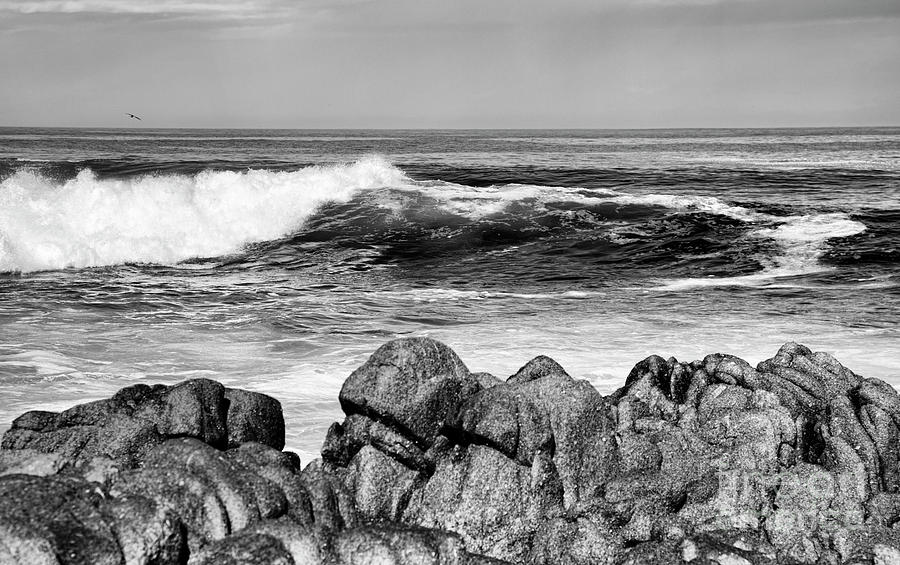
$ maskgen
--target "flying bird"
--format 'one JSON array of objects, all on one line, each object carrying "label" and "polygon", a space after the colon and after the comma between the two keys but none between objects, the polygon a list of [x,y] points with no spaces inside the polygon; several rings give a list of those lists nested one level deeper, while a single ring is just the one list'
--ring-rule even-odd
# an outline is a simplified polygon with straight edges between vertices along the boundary
[{"label": "flying bird", "polygon": [[142,120],[140,117],[130,113],[126,113],[130,118],[142,121]]}]

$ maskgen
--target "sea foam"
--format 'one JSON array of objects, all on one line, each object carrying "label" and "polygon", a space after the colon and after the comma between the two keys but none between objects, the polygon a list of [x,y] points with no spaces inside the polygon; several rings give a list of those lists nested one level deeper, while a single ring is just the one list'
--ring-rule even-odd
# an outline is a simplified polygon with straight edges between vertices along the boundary
[{"label": "sea foam", "polygon": [[74,178],[60,183],[30,170],[20,170],[0,183],[0,271],[34,271],[133,263],[173,264],[196,257],[214,257],[235,253],[249,243],[272,240],[291,234],[325,202],[347,202],[357,191],[401,184],[407,180],[403,172],[379,157],[370,157],[349,165],[315,166],[291,172],[249,170],[245,172],[207,171],[194,175],[154,175],[125,179],[99,179],[89,170],[83,170]]}]

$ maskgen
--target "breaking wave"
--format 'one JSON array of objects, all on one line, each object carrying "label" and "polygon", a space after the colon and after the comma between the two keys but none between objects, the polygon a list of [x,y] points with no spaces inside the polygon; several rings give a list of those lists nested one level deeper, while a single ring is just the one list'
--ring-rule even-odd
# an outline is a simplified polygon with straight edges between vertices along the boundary
[{"label": "breaking wave", "polygon": [[72,179],[59,183],[31,170],[20,170],[0,183],[0,271],[29,271],[135,263],[172,264],[192,258],[219,256],[239,252],[244,245],[286,236],[295,230],[324,203],[347,201],[358,191],[403,183],[404,174],[380,158],[368,158],[347,166],[309,167],[294,172],[254,170],[244,172],[206,171],[193,175],[167,174],[118,179],[99,179],[87,168]]},{"label": "breaking wave", "polygon": [[[616,189],[514,184],[479,187],[439,180],[416,180],[381,157],[369,157],[351,164],[306,167],[298,170],[206,170],[195,173],[153,173],[120,178],[99,177],[88,167],[61,181],[28,167],[17,169],[0,183],[0,272],[23,272],[142,263],[171,265],[193,259],[250,254],[254,263],[272,261],[287,267],[308,251],[310,242],[354,250],[367,261],[416,260],[459,252],[486,251],[478,268],[500,270],[541,268],[548,256],[568,258],[581,280],[590,280],[600,268],[655,265],[664,289],[677,290],[701,286],[760,284],[775,278],[812,273],[825,269],[820,261],[831,238],[852,236],[867,230],[865,225],[842,212],[778,215],[723,201],[715,196],[625,192]],[[696,272],[711,271],[715,276],[678,276]],[[270,242],[260,250],[247,248]]]}]

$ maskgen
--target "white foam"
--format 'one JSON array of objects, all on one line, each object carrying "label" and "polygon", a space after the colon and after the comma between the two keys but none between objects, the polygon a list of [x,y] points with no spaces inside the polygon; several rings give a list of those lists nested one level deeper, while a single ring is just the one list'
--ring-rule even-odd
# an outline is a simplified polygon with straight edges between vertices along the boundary
[{"label": "white foam", "polygon": [[508,299],[546,300],[557,300],[561,299],[574,300],[581,300],[607,295],[603,291],[584,291],[574,290],[546,293],[520,293],[484,290],[469,290],[430,288],[402,291],[383,291],[374,293],[383,296],[390,296],[396,299],[406,299],[418,302],[437,302],[469,300]]},{"label": "white foam", "polygon": [[801,286],[781,279],[822,272],[830,269],[819,261],[827,248],[827,241],[832,238],[851,236],[865,231],[866,227],[863,223],[853,220],[846,213],[828,213],[824,214],[793,216],[782,218],[767,216],[776,225],[755,230],[749,236],[773,240],[780,250],[779,254],[761,259],[764,266],[762,271],[750,275],[730,277],[684,278],[664,282],[658,289],[675,291],[703,287],[742,286],[794,287]]},{"label": "white foam", "polygon": [[118,264],[126,262],[172,264],[192,258],[219,256],[237,252],[248,243],[277,239],[294,231],[323,203],[348,201],[357,191],[407,183],[405,174],[380,157],[370,157],[349,165],[305,168],[294,172],[251,170],[245,172],[209,171],[193,175],[156,175],[124,180],[100,179],[86,169],[75,178],[60,184],[33,171],[21,170],[0,183],[0,271],[31,271]]},{"label": "white foam", "polygon": [[528,202],[537,210],[546,210],[547,204],[557,202],[569,202],[587,206],[605,204],[657,206],[677,210],[699,211],[726,216],[746,222],[754,222],[772,218],[743,207],[730,205],[715,197],[710,196],[663,194],[633,194],[607,189],[592,189],[520,184],[514,184],[484,187],[475,187],[443,182],[409,184],[406,188],[426,194],[441,202],[441,206],[446,210],[475,220],[501,213],[514,203]]}]

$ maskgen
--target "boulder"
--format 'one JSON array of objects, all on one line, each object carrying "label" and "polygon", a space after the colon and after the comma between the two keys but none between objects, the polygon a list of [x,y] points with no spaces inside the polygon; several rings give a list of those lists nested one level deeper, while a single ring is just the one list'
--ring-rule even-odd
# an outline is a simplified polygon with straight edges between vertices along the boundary
[{"label": "boulder", "polygon": [[240,389],[226,389],[225,397],[228,402],[226,421],[228,447],[237,447],[246,442],[254,442],[266,445],[280,451],[284,448],[285,436],[285,425],[281,405],[279,401],[269,396]]},{"label": "boulder", "polygon": [[[206,379],[195,379],[171,386],[138,384],[121,390],[109,399],[79,405],[60,413],[42,412],[29,412],[16,419],[2,439],[3,450],[27,449],[44,453],[52,453],[75,462],[99,456],[107,457],[122,465],[133,468],[149,449],[171,437],[192,437],[219,449],[246,441],[260,441],[279,449],[283,447],[283,419],[278,401],[260,394],[229,390],[217,382]],[[228,417],[233,419],[229,428]]]},{"label": "boulder", "polygon": [[415,442],[421,449],[427,449],[437,436],[446,418],[455,414],[463,400],[480,390],[481,386],[454,352],[444,344],[427,338],[406,338],[392,341],[381,347],[359,368],[352,373],[343,385],[339,397],[342,408],[347,415],[360,414],[384,423]]}]

